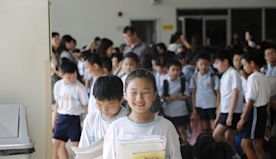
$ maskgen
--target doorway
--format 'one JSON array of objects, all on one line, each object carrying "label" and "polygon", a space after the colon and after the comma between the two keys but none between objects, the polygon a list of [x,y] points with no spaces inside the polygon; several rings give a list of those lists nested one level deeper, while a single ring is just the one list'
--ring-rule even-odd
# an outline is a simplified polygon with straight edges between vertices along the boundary
[{"label": "doorway", "polygon": [[140,37],[142,41],[146,42],[148,44],[152,44],[157,42],[158,40],[158,34],[157,21],[155,20],[131,20],[131,25],[135,26],[138,36]]},{"label": "doorway", "polygon": [[229,30],[228,25],[228,20],[227,16],[211,16],[205,15],[207,16],[183,16],[178,18],[178,19],[181,23],[181,30],[188,39],[190,42],[194,38],[196,38],[199,45],[204,46],[211,46],[209,45],[216,46],[223,46],[227,45],[228,41],[227,40],[229,35],[227,31]]}]

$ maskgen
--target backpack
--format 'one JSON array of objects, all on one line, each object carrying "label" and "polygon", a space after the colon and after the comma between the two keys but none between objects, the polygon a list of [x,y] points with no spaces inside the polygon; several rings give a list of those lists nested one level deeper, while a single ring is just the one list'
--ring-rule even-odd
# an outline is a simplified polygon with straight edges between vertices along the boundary
[{"label": "backpack", "polygon": [[[184,93],[186,89],[186,81],[185,77],[183,73],[181,73],[180,80],[181,88],[181,92],[184,96],[185,94]],[[169,93],[169,85],[168,80],[164,80],[163,82],[164,88],[163,93],[163,97],[167,97],[170,96]]]},{"label": "backpack", "polygon": [[[183,96],[185,96],[186,84],[186,79],[183,73],[182,72],[180,76],[181,92]],[[170,96],[169,93],[169,84],[168,80],[164,80],[163,83],[163,97],[167,97]],[[189,100],[185,100],[186,104],[189,114],[192,112],[192,105],[191,98],[187,99]]]},{"label": "backpack", "polygon": [[[217,74],[211,73],[211,87],[214,92],[215,97],[217,94],[216,95],[216,90],[214,90],[215,84],[215,78],[219,76],[215,75]],[[196,72],[196,74],[195,72],[191,79],[194,84],[195,84],[195,89],[196,87],[198,77],[198,73],[200,72]]]}]

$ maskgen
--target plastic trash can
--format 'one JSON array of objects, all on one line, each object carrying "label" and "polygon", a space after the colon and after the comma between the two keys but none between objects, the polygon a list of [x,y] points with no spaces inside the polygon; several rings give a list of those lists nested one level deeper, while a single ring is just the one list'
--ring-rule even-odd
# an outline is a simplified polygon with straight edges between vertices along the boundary
[{"label": "plastic trash can", "polygon": [[29,159],[31,158],[31,154],[35,151],[33,143],[31,143],[28,133],[25,107],[23,105],[17,104],[13,104],[9,105],[0,105],[0,158],[3,159]]}]

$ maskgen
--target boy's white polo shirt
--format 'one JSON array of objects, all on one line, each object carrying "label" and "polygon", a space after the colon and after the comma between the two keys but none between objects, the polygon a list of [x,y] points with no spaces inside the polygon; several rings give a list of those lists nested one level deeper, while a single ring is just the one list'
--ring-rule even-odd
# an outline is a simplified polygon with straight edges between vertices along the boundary
[{"label": "boy's white polo shirt", "polygon": [[242,113],[243,111],[243,92],[242,88],[241,77],[239,73],[232,67],[229,67],[223,74],[220,81],[220,92],[221,98],[220,103],[221,109],[221,113],[228,113],[231,105],[232,101],[233,90],[236,89],[240,92],[239,93],[236,105],[234,111],[234,113]]},{"label": "boy's white polo shirt", "polygon": [[254,101],[254,106],[257,107],[263,106],[267,104],[269,102],[270,98],[270,88],[269,83],[266,76],[259,72],[253,72],[248,78],[247,87],[248,89],[246,93],[246,100],[247,102],[250,100]]},{"label": "boy's white polo shirt", "polygon": [[[198,81],[191,80],[191,88],[196,89],[196,107],[203,108],[203,109],[214,108],[216,107],[216,96],[215,91],[218,90],[219,90],[219,78],[216,76],[214,74],[213,78],[210,71],[209,72],[203,75],[199,72],[196,73],[197,78],[195,79]],[[195,82],[197,83],[194,83]]]}]

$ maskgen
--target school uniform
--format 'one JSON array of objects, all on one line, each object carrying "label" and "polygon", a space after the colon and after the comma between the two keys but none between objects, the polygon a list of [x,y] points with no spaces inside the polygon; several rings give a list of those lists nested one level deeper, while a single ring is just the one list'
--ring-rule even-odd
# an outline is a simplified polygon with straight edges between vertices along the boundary
[{"label": "school uniform", "polygon": [[163,81],[168,78],[168,75],[166,74],[160,74],[159,72],[155,72],[154,74],[157,88],[158,95],[161,97],[163,96]]},{"label": "school uniform", "polygon": [[88,96],[84,86],[78,81],[72,84],[66,84],[63,79],[56,82],[54,89],[54,96],[55,100],[58,104],[58,108],[57,111],[58,115],[57,122],[53,138],[67,142],[69,138],[72,141],[79,141],[81,133],[80,119],[80,115],[85,112],[84,111],[83,106],[88,104]]},{"label": "school uniform", "polygon": [[117,120],[110,125],[108,129],[104,138],[103,155],[103,159],[116,159],[116,145],[118,141],[118,139],[128,139],[129,136],[133,137],[132,139],[136,137],[142,136],[146,136],[157,135],[164,136],[166,139],[166,159],[181,159],[179,137],[176,130],[171,122],[161,116],[155,115],[155,117],[153,121],[148,123],[143,124],[139,124],[132,121],[127,117],[123,117]]},{"label": "school uniform", "polygon": [[266,76],[269,76],[276,77],[276,66],[271,66],[270,64],[268,65],[267,66]]},{"label": "school uniform", "polygon": [[247,102],[251,100],[252,101],[254,102],[253,107],[250,112],[244,128],[243,136],[244,138],[255,139],[262,139],[264,136],[266,124],[267,116],[267,104],[269,103],[271,91],[269,86],[268,81],[266,76],[259,72],[253,72],[248,78],[248,82],[247,84],[248,88],[247,92],[245,96]]},{"label": "school uniform", "polygon": [[226,122],[228,115],[229,109],[231,105],[232,101],[233,90],[235,89],[239,91],[239,93],[236,105],[234,111],[232,121],[232,126],[231,126],[228,128],[236,129],[237,123],[240,119],[240,116],[243,111],[243,94],[241,78],[240,74],[232,67],[229,67],[223,74],[220,81],[220,93],[221,97],[220,102],[220,107],[221,111],[220,116],[219,123],[225,126],[226,126]]},{"label": "school uniform", "polygon": [[[163,112],[166,118],[170,120],[176,127],[181,126],[187,126],[189,123],[189,112],[187,106],[187,102],[183,100],[173,100],[175,101],[168,102],[164,102],[163,107]],[[181,90],[181,79],[179,76],[177,79],[173,81],[168,77],[167,79],[168,83],[169,89],[168,91],[169,95],[176,95],[183,96],[183,91],[182,93]],[[187,96],[189,96],[189,94],[186,90],[184,93]]]},{"label": "school uniform", "polygon": [[219,79],[216,75],[212,75],[210,70],[209,72],[203,75],[199,72],[195,73],[192,77],[190,88],[194,89],[196,90],[195,99],[195,104],[196,110],[199,115],[201,120],[206,120],[215,119],[216,117],[216,99],[217,99],[216,95],[216,91],[219,90]]},{"label": "school uniform", "polygon": [[93,114],[87,117],[84,121],[83,129],[80,140],[79,147],[85,147],[93,144],[102,138],[103,138],[107,130],[111,123],[122,117],[126,116],[128,113],[127,109],[121,106],[119,113],[112,119],[111,120],[107,120],[103,119],[102,114],[100,111],[96,112]]}]

